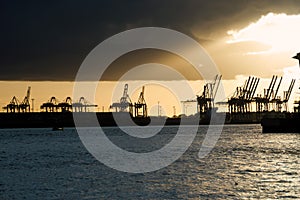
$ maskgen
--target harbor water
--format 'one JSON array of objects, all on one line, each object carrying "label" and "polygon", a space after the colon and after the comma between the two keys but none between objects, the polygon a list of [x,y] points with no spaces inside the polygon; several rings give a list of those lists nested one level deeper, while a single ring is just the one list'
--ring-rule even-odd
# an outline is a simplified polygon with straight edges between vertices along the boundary
[{"label": "harbor water", "polygon": [[[122,172],[109,168],[97,160],[86,150],[74,128],[66,129],[62,131],[53,131],[49,129],[0,129],[0,199],[148,199],[300,199],[300,134],[279,133],[262,134],[261,125],[226,125],[214,149],[203,159],[198,158],[198,153],[208,126],[200,126],[197,135],[189,149],[175,162],[168,166],[157,171],[145,173],[135,174]],[[144,139],[140,145],[138,141],[131,140],[124,136],[118,128],[108,127],[104,129],[110,140],[124,149],[135,152],[150,151],[161,148],[173,138],[178,127],[170,126],[162,129],[158,139],[148,141]]]}]

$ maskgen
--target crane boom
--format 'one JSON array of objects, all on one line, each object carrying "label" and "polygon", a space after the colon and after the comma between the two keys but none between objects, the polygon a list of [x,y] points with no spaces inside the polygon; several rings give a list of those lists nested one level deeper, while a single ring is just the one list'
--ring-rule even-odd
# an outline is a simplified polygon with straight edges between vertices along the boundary
[{"label": "crane boom", "polygon": [[277,81],[277,78],[279,77],[275,76],[274,80],[271,85],[272,85],[270,91],[269,89],[267,98],[270,99],[271,98],[271,94],[273,93],[275,85]]},{"label": "crane boom", "polygon": [[274,98],[276,98],[280,87],[282,81],[282,77],[281,77],[278,85],[274,95]]},{"label": "crane boom", "polygon": [[291,93],[295,83],[295,79],[292,79],[291,83],[287,92],[286,93],[285,100],[283,101],[288,101],[290,97]]},{"label": "crane boom", "polygon": [[222,75],[216,75],[215,84],[214,90],[212,98],[215,99],[217,92],[219,88],[222,77]]},{"label": "crane boom", "polygon": [[256,78],[256,80],[254,88],[251,94],[251,100],[253,98],[257,89],[258,85],[258,84],[260,80],[259,78]]}]

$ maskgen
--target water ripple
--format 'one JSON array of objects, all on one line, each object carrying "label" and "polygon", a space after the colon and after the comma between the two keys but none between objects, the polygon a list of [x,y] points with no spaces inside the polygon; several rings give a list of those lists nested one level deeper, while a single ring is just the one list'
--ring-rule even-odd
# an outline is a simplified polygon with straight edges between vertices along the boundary
[{"label": "water ripple", "polygon": [[[300,199],[300,181],[299,177],[300,163],[300,134],[261,134],[261,127],[257,125],[231,125],[225,127],[217,145],[209,155],[202,160],[197,157],[207,127],[201,127],[192,145],[182,157],[171,165],[158,171],[144,174],[131,174],[119,172],[106,167],[91,156],[82,145],[75,130],[69,129],[54,132],[49,129],[0,129],[0,199],[7,199],[151,199],[281,199]],[[111,134],[110,139],[123,147],[137,152],[142,151],[145,146],[149,149],[156,149],[162,146],[174,136],[174,126],[163,130],[163,134],[159,135],[160,139],[152,143],[146,143],[127,146],[121,134],[114,128],[107,128],[106,132]]]}]

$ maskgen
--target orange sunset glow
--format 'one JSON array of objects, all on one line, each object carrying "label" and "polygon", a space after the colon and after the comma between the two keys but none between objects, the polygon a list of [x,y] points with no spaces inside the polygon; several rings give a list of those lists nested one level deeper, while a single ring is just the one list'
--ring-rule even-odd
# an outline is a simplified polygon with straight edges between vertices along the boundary
[{"label": "orange sunset glow", "polygon": [[[268,13],[268,14],[258,17],[256,21],[249,21],[247,26],[232,30],[223,33],[223,37],[218,36],[211,41],[202,43],[216,63],[222,73],[225,86],[226,97],[233,93],[237,82],[241,85],[248,75],[254,75],[268,80],[273,74],[285,76],[287,84],[291,78],[299,78],[300,72],[295,60],[290,59],[297,51],[300,45],[298,37],[300,34],[300,15],[290,15],[282,13]],[[131,55],[130,59],[119,59],[113,65],[107,76],[111,77],[115,72],[111,71],[122,65],[130,66],[123,70],[122,74],[116,74],[116,78],[124,75],[131,68],[136,70],[124,79],[131,80],[140,80],[139,84],[136,82],[132,84],[133,88],[140,87],[147,82],[141,80],[156,80],[160,81],[182,79],[162,68],[155,68],[155,65],[148,64],[148,68],[135,68],[145,63],[156,61],[159,63],[163,63],[189,78],[194,79],[191,83],[193,89],[196,95],[201,95],[202,87],[201,81],[196,80],[202,77],[192,76],[196,73],[185,71],[187,64],[176,57],[160,52],[150,51],[146,54],[142,52],[128,54]],[[0,101],[1,106],[5,106],[15,94],[21,101],[25,94],[26,88],[32,86],[32,96],[35,102],[35,111],[39,111],[39,105],[48,100],[52,95],[62,101],[68,96],[72,96],[73,82],[51,82],[47,81],[41,82],[21,81],[1,81],[0,86],[2,93],[2,97]],[[169,92],[160,86],[148,84],[146,88],[146,98],[152,115],[157,114],[157,102],[159,101],[165,114],[169,116],[173,116],[175,106],[177,114],[181,114],[185,112],[181,101],[193,98],[188,96],[184,99],[177,99]],[[122,93],[122,87],[116,90],[112,90],[117,82],[106,81],[101,83],[96,96],[96,102],[99,106],[97,111],[109,111],[109,106],[120,98]],[[137,99],[139,91],[130,91],[133,99]],[[189,114],[192,114],[195,110],[195,106],[193,105]],[[265,81],[265,84],[260,88],[267,87],[269,81]]]},{"label": "orange sunset glow", "polygon": [[0,0],[0,172],[0,200],[14,199],[170,199],[300,199],[300,0],[138,0],[76,0],[44,1]]}]

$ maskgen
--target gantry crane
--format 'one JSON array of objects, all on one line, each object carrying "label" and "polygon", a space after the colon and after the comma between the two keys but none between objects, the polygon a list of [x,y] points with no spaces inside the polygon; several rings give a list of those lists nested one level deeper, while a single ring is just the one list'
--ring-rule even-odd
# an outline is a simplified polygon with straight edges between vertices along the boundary
[{"label": "gantry crane", "polygon": [[221,81],[222,75],[216,75],[216,76],[213,82],[211,83],[206,83],[204,86],[203,92],[201,96],[197,96],[197,109],[200,114],[206,113],[214,108],[214,100],[216,96],[219,86]]},{"label": "gantry crane", "polygon": [[[272,96],[273,93],[274,95],[274,88],[276,84],[278,77],[274,75],[273,75],[268,89],[264,89],[264,95],[258,95],[258,96],[254,98],[256,103],[256,111],[259,112],[265,111],[269,111],[269,105],[271,101],[270,100]],[[280,86],[281,80],[278,85]]]},{"label": "gantry crane", "polygon": [[8,112],[15,113],[15,112],[19,112],[19,103],[18,99],[14,96],[10,102],[9,104],[2,108],[4,109]]},{"label": "gantry crane", "polygon": [[71,112],[72,110],[72,101],[71,97],[68,97],[65,99],[66,100],[60,103],[59,102],[57,106],[61,111],[62,112]]},{"label": "gantry crane", "polygon": [[147,111],[147,106],[144,96],[145,87],[143,86],[137,102],[134,104],[135,110],[135,117],[146,117],[148,116]]},{"label": "gantry crane", "polygon": [[291,94],[292,91],[296,80],[294,79],[292,79],[292,80],[289,87],[287,91],[284,91],[283,96],[283,101],[282,101],[283,103],[284,111],[288,111],[288,102],[290,98]]},{"label": "gantry crane", "polygon": [[48,102],[42,104],[40,108],[43,110],[45,110],[45,112],[57,112],[58,106],[57,108],[58,101],[53,95],[53,98],[52,96]]},{"label": "gantry crane", "polygon": [[132,102],[128,94],[128,84],[125,84],[124,87],[123,96],[121,97],[119,102],[117,102],[113,103],[110,107],[111,109],[115,109],[116,112],[127,112],[129,108],[129,113],[131,113],[132,115],[133,111],[132,109],[133,105]]},{"label": "gantry crane", "polygon": [[253,77],[249,76],[242,87],[237,87],[235,92],[231,98],[229,98],[227,103],[228,105],[228,109],[230,113],[242,113],[251,112],[252,108],[253,97],[256,91],[260,79],[256,77]]},{"label": "gantry crane", "polygon": [[31,87],[29,86],[27,90],[27,93],[24,99],[20,104],[20,102],[15,96],[13,97],[9,104],[2,108],[4,109],[8,112],[14,113],[17,112],[30,112],[30,93]]},{"label": "gantry crane", "polygon": [[72,103],[72,107],[74,112],[87,112],[88,110],[88,108],[92,107],[96,107],[99,105],[94,105],[88,102],[84,97],[80,97],[79,101],[74,103]]},{"label": "gantry crane", "polygon": [[282,101],[280,96],[277,96],[282,80],[282,77],[281,77],[277,86],[277,89],[275,91],[271,91],[271,95],[272,99],[270,99],[270,103],[272,106],[274,111],[275,110],[276,112],[280,112],[282,107]]},{"label": "gantry crane", "polygon": [[31,87],[28,87],[27,94],[24,98],[23,100],[19,105],[19,110],[22,112],[30,112],[30,93]]},{"label": "gantry crane", "polygon": [[[280,96],[277,96],[278,90],[280,86],[281,80],[280,81],[278,85],[277,89],[274,95],[272,100],[270,100],[270,103],[273,104],[273,109],[275,107],[275,109],[274,110],[278,112],[281,112],[283,106],[283,111],[287,112],[288,110],[288,102],[290,98],[291,93],[294,86],[296,80],[294,79],[292,79],[292,80],[287,91],[283,91],[283,98],[282,100]],[[274,107],[274,103],[275,105]]]}]

